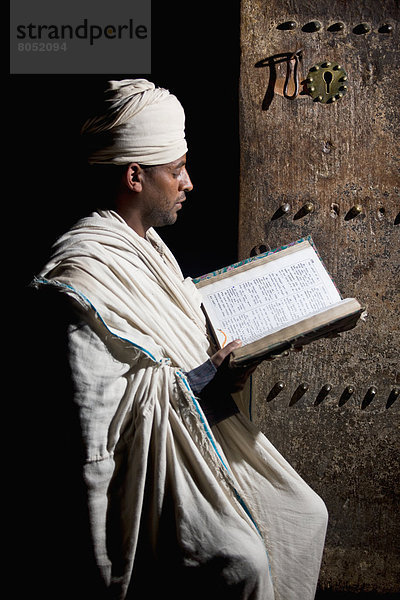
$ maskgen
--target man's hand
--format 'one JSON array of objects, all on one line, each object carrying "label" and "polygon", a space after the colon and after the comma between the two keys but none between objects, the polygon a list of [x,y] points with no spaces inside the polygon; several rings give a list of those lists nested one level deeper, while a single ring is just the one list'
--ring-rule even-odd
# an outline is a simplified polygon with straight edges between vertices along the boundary
[{"label": "man's hand", "polygon": [[216,368],[218,369],[225,359],[230,355],[232,351],[240,347],[242,344],[241,340],[238,339],[231,342],[211,356],[211,360]]},{"label": "man's hand", "polygon": [[[258,359],[245,366],[229,367],[229,357],[231,353],[242,345],[241,341],[237,339],[231,342],[211,356],[211,360],[217,369],[217,372],[214,379],[214,385],[216,384],[226,388],[225,390],[233,393],[243,389],[249,376],[254,372],[259,364],[264,361],[271,361],[276,359],[285,357],[289,355],[289,350],[285,350],[278,354],[271,354]],[[294,351],[301,351],[303,347],[295,347]]]},{"label": "man's hand", "polygon": [[229,356],[231,352],[240,347],[242,344],[240,340],[234,340],[211,356],[211,360],[217,369],[217,372],[214,378],[214,385],[219,385],[227,392],[232,393],[237,392],[243,389],[249,376],[254,372],[261,360],[255,362],[248,366],[231,368],[229,365]]}]

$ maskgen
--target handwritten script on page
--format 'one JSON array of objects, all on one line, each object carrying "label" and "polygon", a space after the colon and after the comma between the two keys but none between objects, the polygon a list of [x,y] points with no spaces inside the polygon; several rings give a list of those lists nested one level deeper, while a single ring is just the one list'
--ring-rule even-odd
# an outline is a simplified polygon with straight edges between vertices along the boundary
[{"label": "handwritten script on page", "polygon": [[242,340],[243,345],[250,343],[266,335],[323,310],[341,301],[340,295],[312,246],[298,252],[256,267],[251,270],[211,283],[203,300],[206,309],[214,325],[215,332],[222,346],[237,338]]}]

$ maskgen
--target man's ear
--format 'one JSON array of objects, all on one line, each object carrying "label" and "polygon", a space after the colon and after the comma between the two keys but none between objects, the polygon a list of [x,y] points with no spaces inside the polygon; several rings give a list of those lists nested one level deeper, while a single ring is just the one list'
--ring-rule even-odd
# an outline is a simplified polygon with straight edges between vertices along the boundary
[{"label": "man's ear", "polygon": [[125,177],[124,182],[128,189],[135,192],[139,192],[142,191],[142,169],[138,163],[130,163],[127,168],[125,172]]}]

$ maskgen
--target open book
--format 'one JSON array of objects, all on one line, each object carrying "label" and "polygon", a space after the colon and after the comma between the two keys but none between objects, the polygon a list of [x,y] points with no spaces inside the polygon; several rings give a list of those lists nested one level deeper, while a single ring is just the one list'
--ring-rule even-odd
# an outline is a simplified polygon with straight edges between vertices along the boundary
[{"label": "open book", "polygon": [[272,354],[278,354],[291,347],[302,346],[322,337],[330,337],[354,327],[364,310],[356,298],[343,299],[318,254],[311,237],[307,237],[283,247],[245,260],[193,280],[202,296],[203,308],[216,343],[219,348],[236,339],[241,339],[243,345],[231,354],[232,365],[242,365]]}]

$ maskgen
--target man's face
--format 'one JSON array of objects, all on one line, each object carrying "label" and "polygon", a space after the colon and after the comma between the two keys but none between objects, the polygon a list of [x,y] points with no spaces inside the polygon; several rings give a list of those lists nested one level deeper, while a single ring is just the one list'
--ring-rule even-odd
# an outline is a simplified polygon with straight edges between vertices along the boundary
[{"label": "man's face", "polygon": [[143,181],[145,193],[142,209],[142,218],[145,225],[149,227],[160,227],[173,224],[177,219],[177,213],[182,207],[182,202],[187,198],[185,193],[193,189],[192,183],[186,169],[186,154],[175,161],[164,165],[148,167],[143,170]]}]

